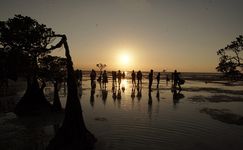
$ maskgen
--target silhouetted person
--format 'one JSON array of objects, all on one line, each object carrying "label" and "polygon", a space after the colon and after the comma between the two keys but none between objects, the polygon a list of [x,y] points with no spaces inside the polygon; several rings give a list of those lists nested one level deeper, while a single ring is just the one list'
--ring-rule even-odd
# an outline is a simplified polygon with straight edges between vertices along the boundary
[{"label": "silhouetted person", "polygon": [[131,75],[132,79],[132,84],[133,86],[136,85],[136,74],[134,70],[133,70]]},{"label": "silhouetted person", "polygon": [[91,73],[90,74],[91,83],[91,87],[92,89],[96,87],[96,83],[95,82],[96,78],[96,74],[95,70],[92,69]]},{"label": "silhouetted person", "polygon": [[122,77],[124,80],[125,78],[125,72],[123,70]]},{"label": "silhouetted person", "polygon": [[178,84],[179,90],[181,90],[181,88],[180,83],[181,85],[180,80],[180,76],[179,78],[180,73],[176,72],[178,71],[176,69],[173,74],[173,81],[174,79],[173,85],[174,87],[172,88],[176,88]]},{"label": "silhouetted person", "polygon": [[158,73],[156,78],[157,80],[157,90],[159,88],[160,78],[160,73]]},{"label": "silhouetted person", "polygon": [[149,79],[149,90],[151,93],[152,88],[151,90],[153,79],[153,70],[151,68],[151,70],[148,77]]},{"label": "silhouetted person", "polygon": [[102,79],[103,87],[106,88],[106,84],[108,83],[108,77],[106,71],[105,69],[102,75]]},{"label": "silhouetted person", "polygon": [[143,76],[141,71],[139,70],[137,74],[138,86],[141,84],[142,86],[142,76]]},{"label": "silhouetted person", "polygon": [[115,85],[116,83],[117,73],[114,71],[112,71],[112,85]]},{"label": "silhouetted person", "polygon": [[118,74],[117,74],[119,89],[120,87],[122,75],[120,70],[118,70]]},{"label": "silhouetted person", "polygon": [[180,93],[180,90],[173,89],[172,91],[173,95],[173,102],[175,106],[177,103],[178,103],[180,99],[184,98],[184,95]]}]

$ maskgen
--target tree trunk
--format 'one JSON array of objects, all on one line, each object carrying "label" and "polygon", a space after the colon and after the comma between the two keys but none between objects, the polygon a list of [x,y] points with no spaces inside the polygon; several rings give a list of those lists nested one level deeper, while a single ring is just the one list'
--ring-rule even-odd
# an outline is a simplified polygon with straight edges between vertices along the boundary
[{"label": "tree trunk", "polygon": [[51,105],[47,100],[44,95],[43,91],[40,88],[37,79],[34,77],[30,78],[27,78],[27,87],[26,91],[24,95],[17,104],[15,109],[15,113],[20,116],[27,115],[38,115],[51,112]]},{"label": "tree trunk", "polygon": [[62,38],[64,44],[65,50],[65,54],[67,58],[67,84],[68,92],[66,105],[65,112],[65,117],[62,125],[55,137],[52,140],[48,146],[47,150],[69,150],[82,149],[86,150],[88,149],[92,149],[94,144],[96,141],[96,139],[87,129],[84,122],[82,113],[81,104],[78,95],[77,83],[75,77],[74,72],[73,65],[69,51],[68,45],[66,39],[66,38],[65,34]]},{"label": "tree trunk", "polygon": [[56,81],[54,84],[54,98],[53,105],[53,109],[55,112],[62,111],[62,108],[59,96],[58,91],[59,93],[58,84],[60,84]]}]

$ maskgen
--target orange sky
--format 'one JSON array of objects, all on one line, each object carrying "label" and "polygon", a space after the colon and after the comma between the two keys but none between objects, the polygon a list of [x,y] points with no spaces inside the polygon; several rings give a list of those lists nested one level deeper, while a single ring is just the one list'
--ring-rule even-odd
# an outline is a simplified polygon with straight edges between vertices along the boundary
[{"label": "orange sky", "polygon": [[[217,50],[226,46],[239,35],[243,33],[243,1],[239,0],[159,0],[91,0],[87,1],[73,0],[68,1],[62,0],[39,1],[17,0],[2,0],[0,7],[0,20],[6,20],[16,14],[20,14],[29,16],[50,27],[57,33],[66,34],[74,62],[75,68],[86,69],[96,68],[96,63],[103,63],[107,64],[107,70],[130,70],[135,69],[148,70],[153,69],[158,71],[165,69],[169,71],[176,69],[181,71],[200,72],[214,72],[218,62]],[[63,50],[57,50],[55,54],[59,55],[63,55]],[[119,57],[127,57],[125,62]]]}]

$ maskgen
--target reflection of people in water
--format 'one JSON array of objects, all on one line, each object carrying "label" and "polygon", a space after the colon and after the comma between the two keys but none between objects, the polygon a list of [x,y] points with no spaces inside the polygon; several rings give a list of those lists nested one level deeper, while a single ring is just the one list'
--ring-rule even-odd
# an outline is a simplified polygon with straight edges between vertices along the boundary
[{"label": "reflection of people in water", "polygon": [[94,107],[94,103],[95,99],[94,95],[95,93],[95,88],[91,88],[90,99],[90,103],[92,107]]},{"label": "reflection of people in water", "polygon": [[148,95],[149,97],[148,104],[151,105],[152,105],[152,100],[151,91],[149,91]]},{"label": "reflection of people in water", "polygon": [[135,89],[136,88],[132,87],[131,97],[133,101],[135,97]]},{"label": "reflection of people in water", "polygon": [[118,108],[122,107],[121,106],[121,97],[122,99],[121,94],[121,90],[122,89],[118,88],[117,101],[118,99]]},{"label": "reflection of people in water", "polygon": [[117,97],[116,92],[116,87],[114,86],[112,86],[112,97],[114,101],[115,101]]},{"label": "reflection of people in water", "polygon": [[137,99],[140,100],[142,96],[142,87],[139,87],[138,85],[137,90]]},{"label": "reflection of people in water", "polygon": [[117,99],[120,100],[121,100],[121,92],[120,87],[118,90]]},{"label": "reflection of people in water", "polygon": [[156,97],[159,102],[160,100],[160,94],[158,88],[157,90]]},{"label": "reflection of people in water", "polygon": [[151,120],[152,114],[152,100],[151,91],[149,91],[148,96],[149,97],[148,102],[148,111],[149,117]]},{"label": "reflection of people in water", "polygon": [[102,75],[102,79],[103,87],[106,88],[106,84],[108,83],[108,77],[106,71],[105,69]]},{"label": "reflection of people in water", "polygon": [[172,90],[173,96],[173,102],[175,106],[178,102],[179,104],[179,100],[185,97],[184,96],[182,93],[179,93],[182,91],[174,89]]},{"label": "reflection of people in water", "polygon": [[123,94],[125,90],[125,86],[123,84],[122,89]]},{"label": "reflection of people in water", "polygon": [[102,99],[104,103],[105,106],[106,103],[108,92],[106,89],[103,89],[102,92]]}]

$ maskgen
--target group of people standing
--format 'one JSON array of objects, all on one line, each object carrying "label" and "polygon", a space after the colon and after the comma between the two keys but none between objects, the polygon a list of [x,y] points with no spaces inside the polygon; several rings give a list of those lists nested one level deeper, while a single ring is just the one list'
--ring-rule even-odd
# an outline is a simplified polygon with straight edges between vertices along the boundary
[{"label": "group of people standing", "polygon": [[121,79],[125,79],[125,72],[121,72],[119,69],[118,72],[114,71],[112,71],[112,85],[114,86],[116,83],[118,79],[118,84],[119,88],[121,84]]},{"label": "group of people standing", "polygon": [[140,70],[137,72],[137,76],[136,74],[134,70],[133,70],[131,75],[132,77],[132,84],[135,85],[136,85],[136,76],[137,78],[137,84],[138,86],[142,85],[142,79],[143,75],[141,71]]},{"label": "group of people standing", "polygon": [[[184,84],[185,80],[181,79],[180,77],[180,73],[176,70],[172,73],[171,77],[172,81],[172,89],[177,89],[177,85],[178,87],[178,89],[181,90],[181,84]],[[137,86],[138,87],[142,86],[142,81],[143,75],[141,71],[139,70],[136,74],[134,70],[133,70],[131,74],[132,84],[133,86]],[[122,78],[123,79],[125,79],[125,72],[121,72],[119,69],[118,72],[114,71],[112,71],[112,84],[113,86],[117,84],[118,81],[118,87],[120,87]],[[98,81],[105,89],[108,82],[108,76],[106,70],[102,71],[104,72],[101,72],[99,77],[97,81]],[[96,83],[95,81],[97,76],[95,70],[92,69],[91,73],[90,74],[91,83],[91,87],[94,88],[96,87]],[[151,91],[154,77],[154,71],[151,69],[148,75],[149,85],[148,84],[149,91]],[[159,72],[156,77],[157,83],[157,90],[159,87],[161,77],[161,73]],[[167,85],[169,81],[170,81],[169,76],[167,73],[165,78],[166,82]],[[137,84],[136,82],[137,79]]]},{"label": "group of people standing", "polygon": [[[125,72],[121,72],[119,69],[118,72],[112,71],[112,83],[114,86],[117,82],[118,80],[118,85],[120,88],[121,82],[122,81],[120,80],[125,79]],[[99,78],[97,80],[101,85],[102,83],[102,85],[105,89],[108,82],[108,76],[106,70],[103,70],[105,71],[101,72]],[[95,70],[94,72],[93,68],[90,74],[91,83],[91,87],[94,88],[96,87],[96,81],[95,83],[96,77],[97,76]]]}]

